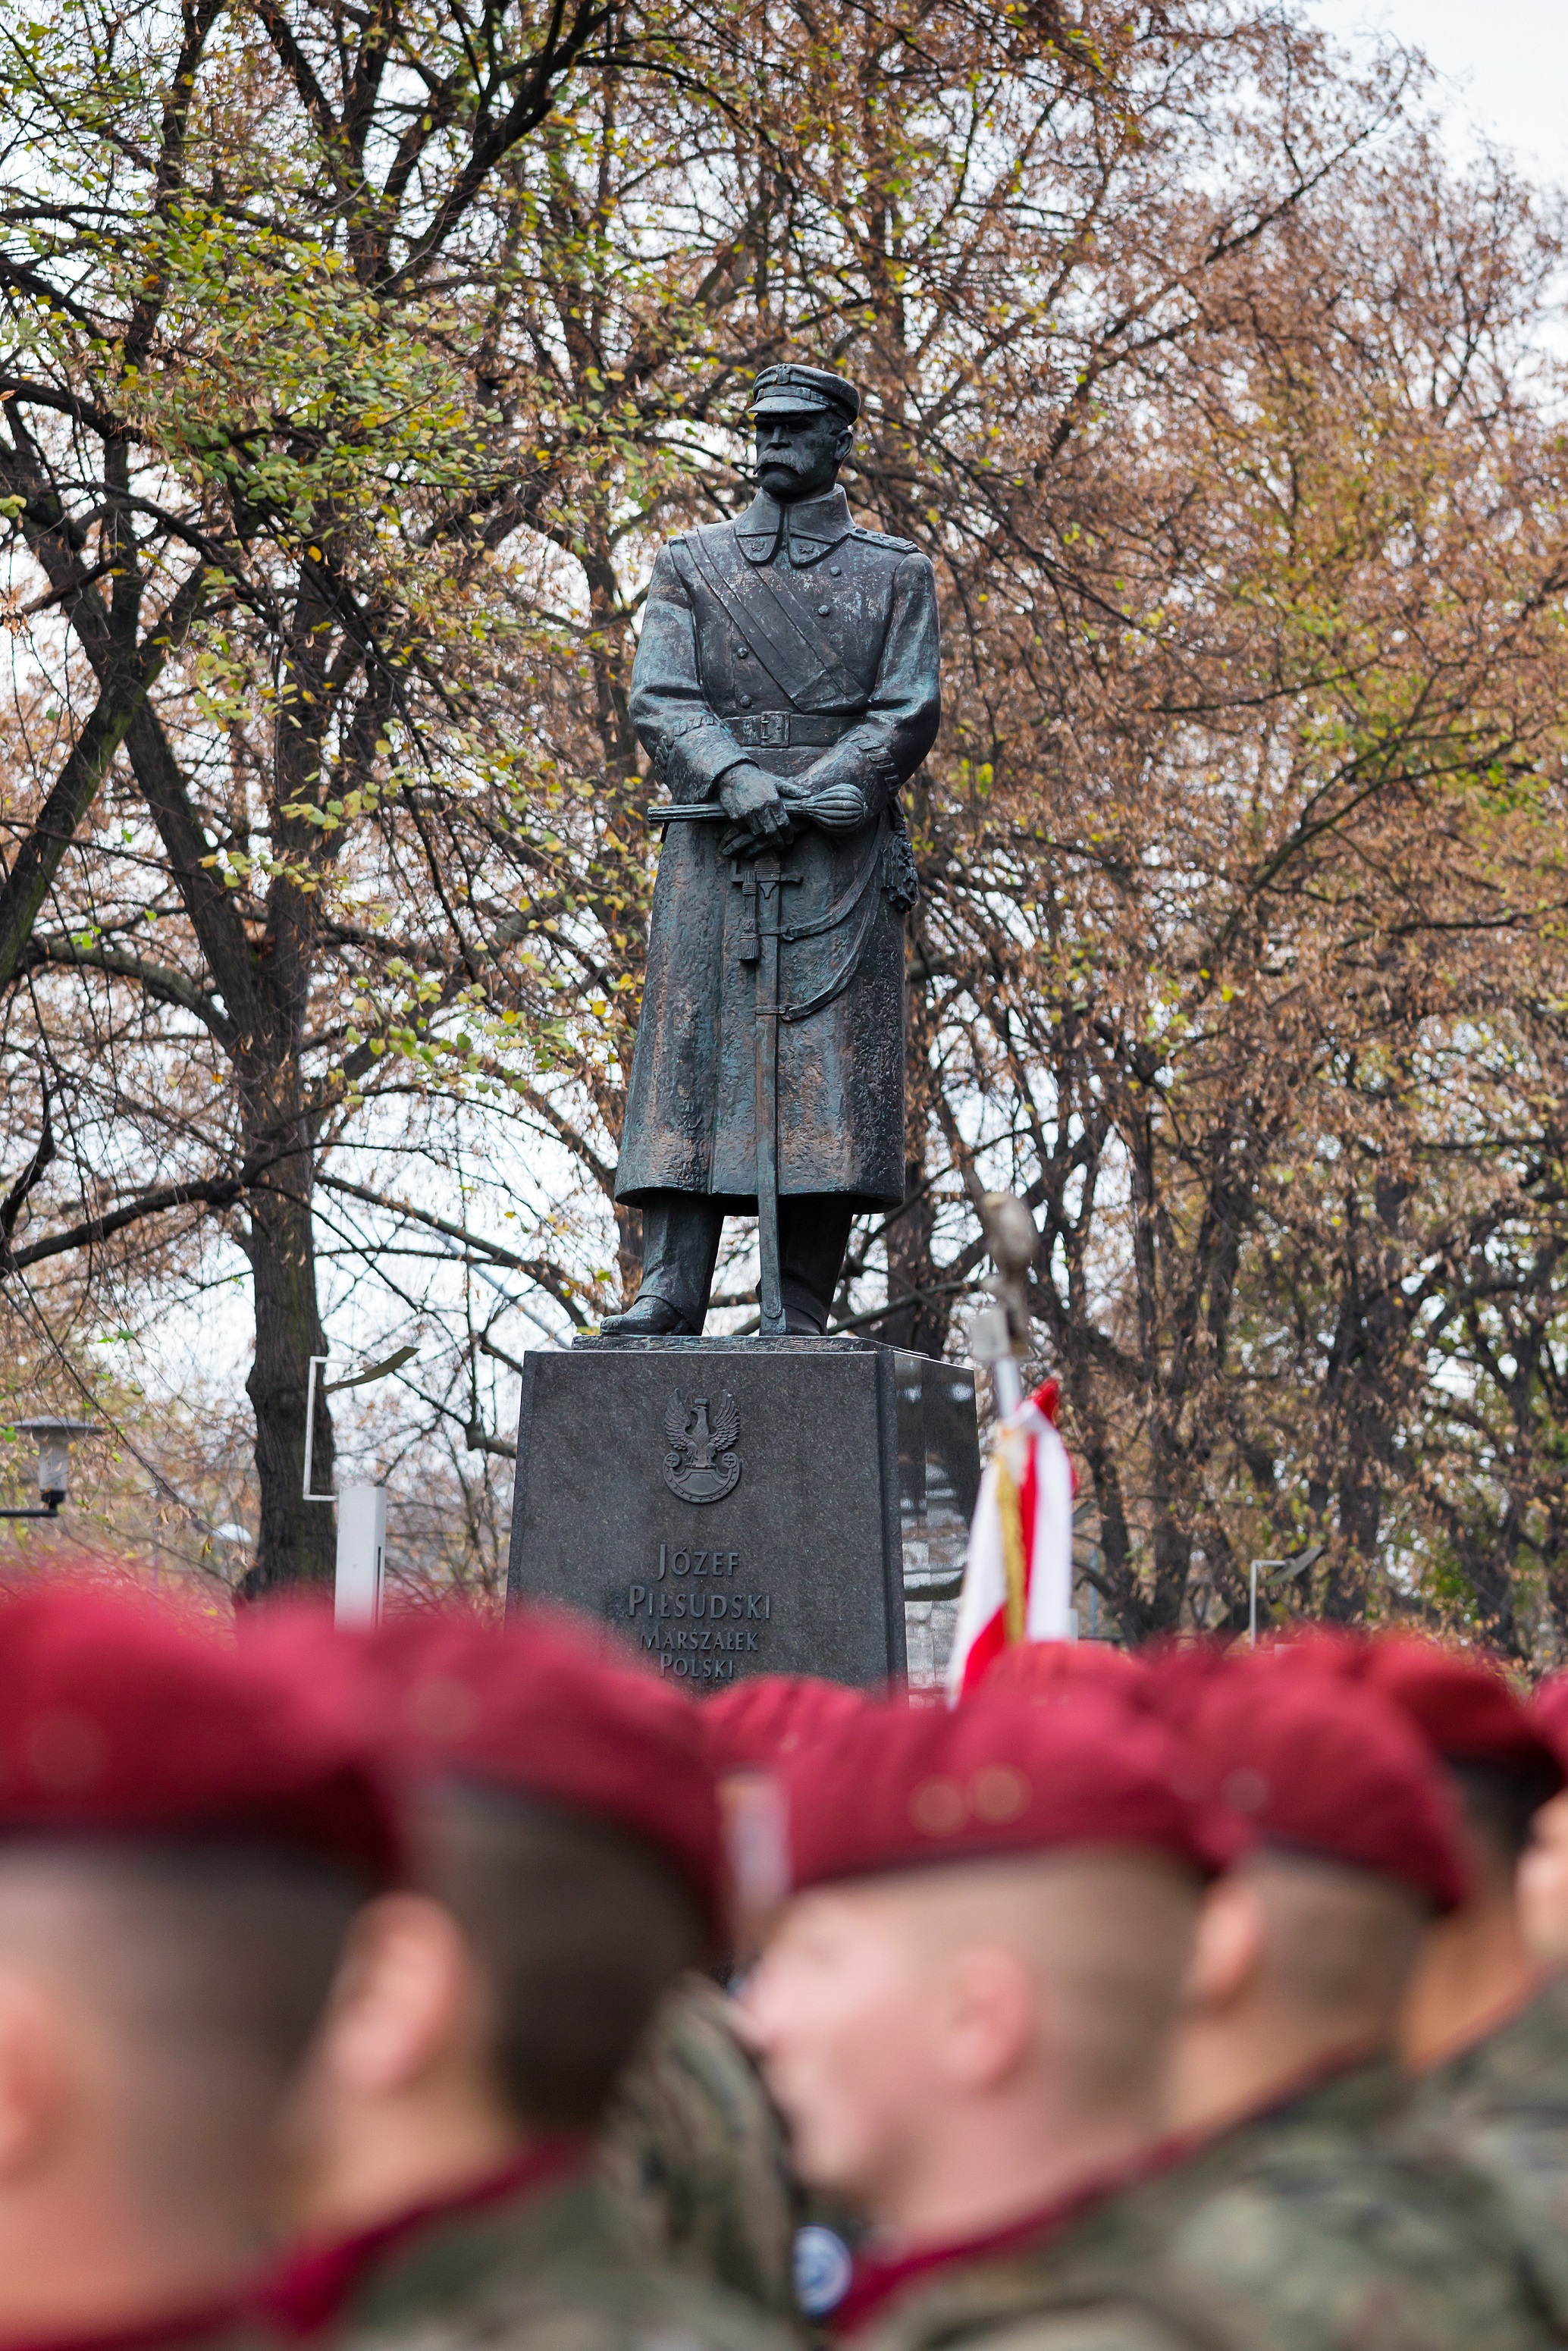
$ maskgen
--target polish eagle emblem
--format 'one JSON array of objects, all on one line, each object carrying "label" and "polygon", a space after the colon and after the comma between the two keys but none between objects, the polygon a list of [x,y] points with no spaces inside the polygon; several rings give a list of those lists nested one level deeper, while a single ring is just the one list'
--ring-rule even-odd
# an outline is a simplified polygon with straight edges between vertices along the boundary
[{"label": "polish eagle emblem", "polygon": [[689,1410],[679,1390],[673,1392],[664,1415],[666,1448],[662,1466],[665,1484],[681,1499],[695,1503],[716,1502],[734,1490],[741,1474],[741,1461],[732,1449],[739,1431],[739,1416],[733,1396],[725,1391],[711,1408],[708,1397],[696,1397]]}]

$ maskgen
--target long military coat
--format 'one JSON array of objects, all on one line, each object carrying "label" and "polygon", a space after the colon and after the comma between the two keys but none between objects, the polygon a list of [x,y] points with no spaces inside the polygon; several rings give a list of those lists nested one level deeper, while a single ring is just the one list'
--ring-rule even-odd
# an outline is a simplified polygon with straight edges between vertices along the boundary
[{"label": "long military coat", "polygon": [[[866,792],[870,815],[855,832],[832,837],[808,823],[782,853],[778,1111],[780,1194],[845,1194],[866,1205],[896,1205],[904,1196],[904,914],[914,895],[913,864],[896,797],[934,742],[939,717],[938,636],[933,568],[910,543],[855,526],[841,489],[786,509],[763,494],[737,521],[696,529],[665,546],[656,562],[632,682],[631,713],[659,783],[679,802],[716,799],[726,773],[742,761],[821,787],[849,779]],[[717,853],[723,824],[686,822],[667,829],[654,892],[644,993],[617,1176],[617,1197],[631,1201],[664,1188],[719,1196],[741,1208],[756,1199],[756,963],[741,962],[747,866]]]}]

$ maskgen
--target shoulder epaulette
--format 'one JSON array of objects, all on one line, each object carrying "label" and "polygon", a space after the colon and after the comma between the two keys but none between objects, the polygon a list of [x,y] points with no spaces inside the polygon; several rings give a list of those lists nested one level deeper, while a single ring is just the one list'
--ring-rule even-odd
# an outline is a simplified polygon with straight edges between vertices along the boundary
[{"label": "shoulder epaulette", "polygon": [[852,537],[868,543],[908,553],[920,552],[915,543],[903,538],[876,531],[862,526],[856,526],[853,530]]}]

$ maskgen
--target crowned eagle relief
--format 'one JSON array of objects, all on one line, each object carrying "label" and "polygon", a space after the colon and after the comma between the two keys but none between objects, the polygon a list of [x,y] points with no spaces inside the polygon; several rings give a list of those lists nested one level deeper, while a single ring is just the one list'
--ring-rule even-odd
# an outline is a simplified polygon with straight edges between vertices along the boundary
[{"label": "crowned eagle relief", "polygon": [[664,1418],[667,1447],[663,1463],[664,1480],[674,1494],[690,1503],[706,1503],[719,1500],[732,1492],[739,1479],[742,1464],[732,1448],[739,1431],[739,1416],[732,1395],[725,1392],[711,1411],[708,1398],[697,1397],[689,1411],[679,1390],[673,1392]]}]

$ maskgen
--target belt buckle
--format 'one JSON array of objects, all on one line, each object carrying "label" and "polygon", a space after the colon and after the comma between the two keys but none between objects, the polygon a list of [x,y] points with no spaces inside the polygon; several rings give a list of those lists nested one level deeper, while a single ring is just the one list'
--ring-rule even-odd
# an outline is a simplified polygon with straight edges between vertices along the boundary
[{"label": "belt buckle", "polygon": [[758,741],[760,747],[774,748],[789,748],[789,713],[774,711],[760,714],[757,722],[758,730]]}]

